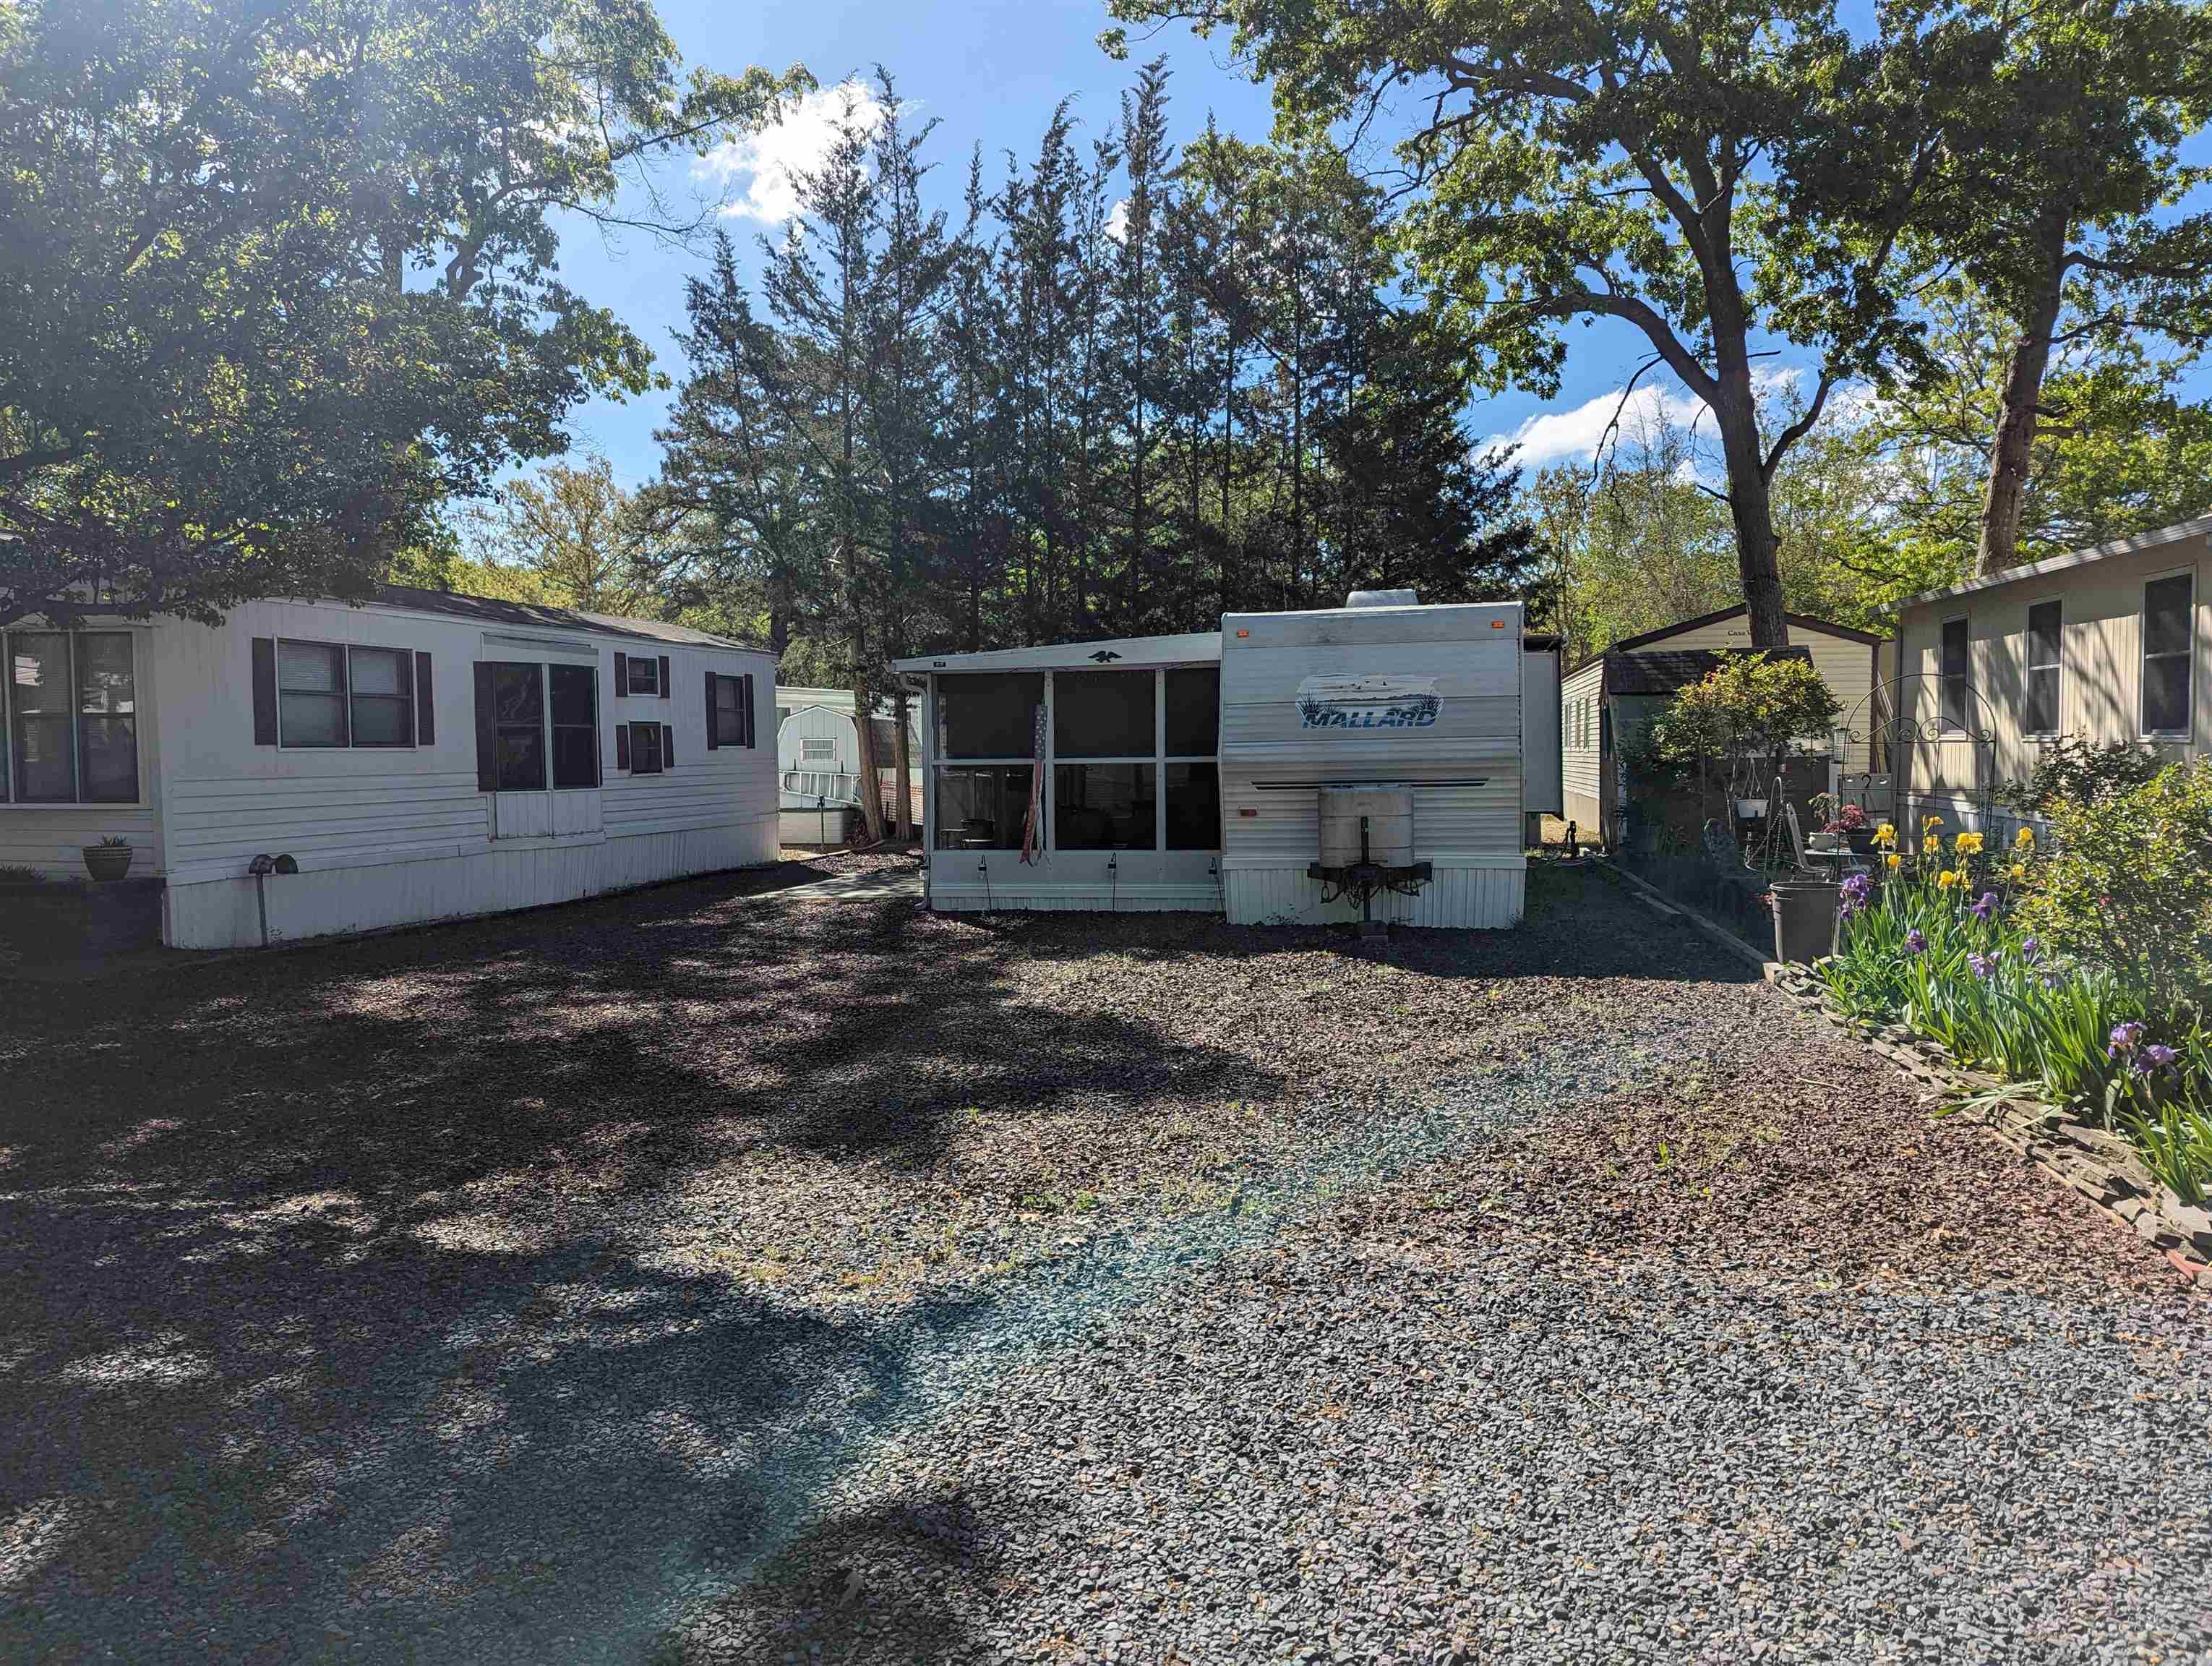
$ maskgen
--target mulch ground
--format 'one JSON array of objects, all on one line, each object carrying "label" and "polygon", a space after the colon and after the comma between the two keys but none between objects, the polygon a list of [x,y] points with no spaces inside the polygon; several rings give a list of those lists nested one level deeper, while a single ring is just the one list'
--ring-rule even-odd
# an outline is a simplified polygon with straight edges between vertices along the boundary
[{"label": "mulch ground", "polygon": [[1181,916],[927,917],[905,903],[779,902],[761,893],[913,855],[836,855],[510,918],[208,964],[77,989],[9,986],[0,1022],[0,1237],[16,1256],[0,1305],[0,1650],[17,1657],[1149,1660],[1654,1657],[2001,1658],[2007,1628],[2043,1639],[2027,1657],[2174,1657],[2205,1631],[2206,1310],[2139,1243],[1963,1123],[1935,1122],[1889,1069],[1771,998],[1745,968],[1579,870],[1540,869],[1522,932],[1404,935],[1387,946]]}]

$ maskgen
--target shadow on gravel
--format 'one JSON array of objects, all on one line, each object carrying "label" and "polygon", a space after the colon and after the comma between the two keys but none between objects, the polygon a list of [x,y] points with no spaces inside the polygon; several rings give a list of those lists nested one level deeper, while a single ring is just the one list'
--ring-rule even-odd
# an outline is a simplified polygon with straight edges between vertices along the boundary
[{"label": "shadow on gravel", "polygon": [[[708,1579],[812,1501],[811,1459],[888,1412],[918,1354],[963,1346],[968,1309],[927,1304],[885,1333],[836,1304],[781,1297],[757,1276],[685,1256],[792,1203],[765,1193],[783,1170],[841,1177],[860,1232],[928,1219],[942,1193],[896,1179],[942,1164],[964,1115],[991,1113],[991,1157],[1079,1110],[1084,1136],[1151,1149],[1193,1104],[1230,1097],[1261,1105],[1504,1026],[1555,1003],[1561,982],[1601,976],[1733,978],[1731,968],[1655,935],[1642,911],[1570,881],[1582,931],[1408,936],[1376,961],[1340,933],[1255,931],[1168,915],[933,921],[902,903],[759,906],[757,881],[733,875],[525,915],[216,964],[85,989],[8,988],[0,1011],[0,1241],[15,1251],[0,1298],[0,1654],[12,1658],[371,1657],[580,1658],[649,1647]],[[987,1528],[942,1500],[836,1532],[919,1535],[911,1554],[954,1568]],[[951,1648],[956,1618],[920,1599],[901,1622]],[[702,1197],[702,1177],[746,1152],[769,1160]],[[795,1496],[763,1496],[762,1473],[793,1476]],[[984,1193],[1016,1183],[990,1171],[960,1183]]]}]

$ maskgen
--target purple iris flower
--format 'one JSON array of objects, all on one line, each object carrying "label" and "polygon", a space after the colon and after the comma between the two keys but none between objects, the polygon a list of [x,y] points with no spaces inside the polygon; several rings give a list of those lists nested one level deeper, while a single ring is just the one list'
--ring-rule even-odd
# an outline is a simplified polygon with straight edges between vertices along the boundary
[{"label": "purple iris flower", "polygon": [[1924,952],[1927,947],[1927,941],[1922,930],[1916,927],[1909,930],[1905,939],[1905,948],[1907,953],[1917,956]]},{"label": "purple iris flower", "polygon": [[1970,967],[1977,977],[1987,979],[1993,976],[1997,964],[1995,957],[1972,952],[1967,958]]},{"label": "purple iris flower", "polygon": [[1978,901],[1972,905],[1971,911],[1979,918],[1986,921],[1991,918],[1997,908],[1997,899],[1994,892],[1985,891]]},{"label": "purple iris flower", "polygon": [[1871,899],[1873,886],[1870,876],[1862,873],[1850,875],[1843,882],[1838,903],[1838,918],[1847,918],[1868,907]]},{"label": "purple iris flower", "polygon": [[2039,964],[2040,953],[2039,941],[2035,938],[2031,936],[2023,939],[2021,947],[2021,957],[2027,964],[2033,965]]},{"label": "purple iris flower", "polygon": [[2141,1041],[2145,1026],[2138,1021],[2128,1021],[2114,1027],[2109,1034],[2108,1058],[2116,1058],[2124,1053],[2131,1053]]},{"label": "purple iris flower", "polygon": [[2045,973],[2040,980],[2045,989],[2055,991],[2062,986],[2062,980],[2056,973]]},{"label": "purple iris flower", "polygon": [[2154,1043],[2142,1048],[2141,1056],[2142,1066],[2146,1070],[2170,1068],[2174,1065],[2179,1056],[2176,1049],[2167,1045]]}]

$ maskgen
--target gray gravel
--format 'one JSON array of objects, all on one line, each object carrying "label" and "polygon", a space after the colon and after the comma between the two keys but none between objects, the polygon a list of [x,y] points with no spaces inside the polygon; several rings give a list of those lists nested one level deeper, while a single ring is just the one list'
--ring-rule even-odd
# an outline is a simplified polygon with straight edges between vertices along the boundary
[{"label": "gray gravel", "polygon": [[[0,1094],[0,1230],[16,1274],[0,1291],[0,1658],[732,1661],[2195,1660],[2212,1650],[2212,1313],[2133,1238],[1959,1122],[1929,1123],[1896,1077],[1583,876],[1548,875],[1541,932],[1414,945],[1376,967],[1290,933],[1255,945],[1200,922],[916,923],[812,904],[760,915],[678,892],[217,971],[101,1029],[0,1013],[0,1078],[45,1085],[88,1071],[82,1132]],[[801,1069],[729,1023],[718,1079],[802,1102],[788,1132],[764,1134],[704,1105],[676,1132],[625,1099],[610,1010],[726,990],[734,1020],[757,994],[731,948],[778,933],[757,976],[856,988],[850,953],[912,933],[903,981],[858,996],[899,1016],[945,1004],[933,976],[1018,992],[999,1026],[1063,1014],[1072,1029],[1038,1042],[1033,1114],[987,1044],[970,1077],[932,1049],[939,1101],[981,1104],[912,1140],[836,1137]],[[1381,992],[1363,1044],[1316,1045],[1235,1004],[1251,984],[1293,992],[1310,1025],[1353,988]],[[325,1065],[347,1015],[412,1007],[448,1047]],[[1241,1101],[1237,1035],[1250,1030],[1306,1075]],[[609,973],[609,915],[636,923],[655,950]],[[483,1116],[539,1131],[494,1149],[433,1088]],[[385,1084],[392,1128],[377,1135],[374,1103],[344,1097],[357,1074]],[[1116,1059],[1141,1014],[1167,1058]],[[290,1012],[327,1025],[255,1054]],[[805,1252],[764,1267],[762,1222]],[[593,1049],[590,1073],[571,1080],[563,1032]],[[1100,1201],[1044,1202],[1091,1173]]]}]

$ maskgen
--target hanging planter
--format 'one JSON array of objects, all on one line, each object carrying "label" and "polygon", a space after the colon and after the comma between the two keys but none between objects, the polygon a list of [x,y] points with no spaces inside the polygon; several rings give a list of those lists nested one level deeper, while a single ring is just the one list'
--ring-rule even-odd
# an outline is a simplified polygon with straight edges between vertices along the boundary
[{"label": "hanging planter", "polygon": [[1739,796],[1735,800],[1738,819],[1753,819],[1763,818],[1766,813],[1768,800],[1765,797]]}]

